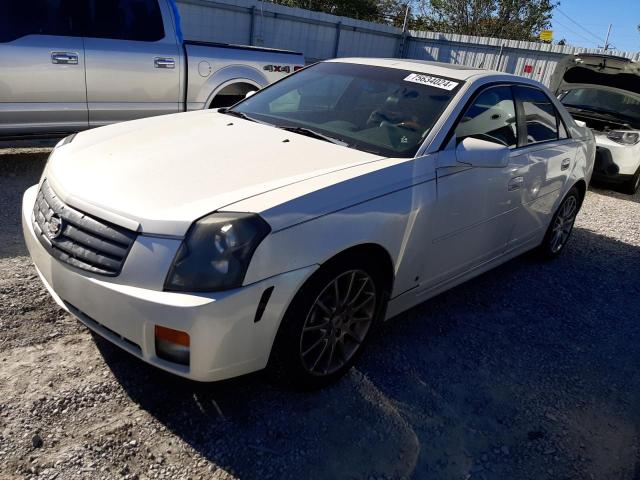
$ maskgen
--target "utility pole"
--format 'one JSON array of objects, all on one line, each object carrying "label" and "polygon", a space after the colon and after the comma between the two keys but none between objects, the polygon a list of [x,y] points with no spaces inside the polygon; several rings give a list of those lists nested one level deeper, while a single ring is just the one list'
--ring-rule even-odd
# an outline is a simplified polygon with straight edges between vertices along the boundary
[{"label": "utility pole", "polygon": [[605,52],[606,51],[608,50],[610,46],[609,41],[612,24],[609,24],[608,31],[606,37],[605,43],[603,48]]},{"label": "utility pole", "polygon": [[410,9],[410,5],[409,2],[407,2],[404,19],[403,24],[403,32],[406,32],[408,27],[408,22]]},{"label": "utility pole", "polygon": [[409,35],[408,28],[409,17],[410,11],[410,4],[411,3],[407,2],[404,19],[403,23],[402,32],[398,49],[398,58],[405,58],[406,52],[406,48],[408,40]]}]

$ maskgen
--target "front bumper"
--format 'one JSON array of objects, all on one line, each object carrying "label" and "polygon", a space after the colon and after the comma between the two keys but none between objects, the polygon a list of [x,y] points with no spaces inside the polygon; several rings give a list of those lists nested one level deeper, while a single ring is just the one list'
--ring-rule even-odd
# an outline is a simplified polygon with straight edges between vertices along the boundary
[{"label": "front bumper", "polygon": [[[200,381],[215,381],[259,370],[266,366],[278,327],[288,305],[298,289],[317,267],[312,266],[279,275],[234,290],[208,294],[190,294],[166,292],[154,286],[133,286],[117,282],[136,276],[126,274],[127,264],[131,263],[139,269],[140,258],[152,259],[154,250],[163,256],[150,269],[157,274],[162,270],[166,276],[167,256],[173,257],[163,241],[140,235],[127,259],[121,276],[113,278],[100,277],[76,269],[53,258],[40,243],[35,234],[31,222],[31,215],[37,194],[37,185],[26,191],[23,198],[22,215],[23,231],[27,247],[40,277],[57,303],[91,329],[128,352],[155,366],[184,377]],[[186,366],[164,360],[157,356],[155,350],[155,325],[188,332],[190,339],[190,364]],[[260,322],[253,322],[262,293],[270,287],[275,287]],[[162,285],[164,277],[145,283]],[[158,263],[164,266],[158,270]]]},{"label": "front bumper", "polygon": [[634,175],[640,167],[640,144],[634,145],[622,145],[609,139],[604,134],[596,134],[596,155],[593,175],[594,179],[605,180],[611,182],[622,182],[626,181]]}]

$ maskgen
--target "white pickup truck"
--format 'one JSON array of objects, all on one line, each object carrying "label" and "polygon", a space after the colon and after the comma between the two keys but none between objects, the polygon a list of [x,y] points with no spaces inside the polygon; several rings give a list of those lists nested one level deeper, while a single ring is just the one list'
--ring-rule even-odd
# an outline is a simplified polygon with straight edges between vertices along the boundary
[{"label": "white pickup truck", "polygon": [[305,65],[302,53],[254,47],[186,41],[182,38],[178,11],[173,0],[20,0],[4,5],[0,21],[0,137],[18,137],[30,135],[58,135],[127,120],[183,111],[232,105],[249,93],[280,79]]}]

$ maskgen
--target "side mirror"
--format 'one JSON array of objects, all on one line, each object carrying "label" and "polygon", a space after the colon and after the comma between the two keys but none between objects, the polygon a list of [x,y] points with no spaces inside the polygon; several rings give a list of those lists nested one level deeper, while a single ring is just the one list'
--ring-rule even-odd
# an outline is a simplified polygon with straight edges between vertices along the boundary
[{"label": "side mirror", "polygon": [[508,147],[492,142],[470,137],[467,137],[460,142],[456,148],[456,160],[461,163],[470,165],[475,167],[496,168],[506,167],[508,165],[510,152]]},{"label": "side mirror", "polygon": [[252,90],[248,92],[247,92],[245,96],[245,98],[248,98],[252,96],[256,93],[257,93],[256,91]]}]

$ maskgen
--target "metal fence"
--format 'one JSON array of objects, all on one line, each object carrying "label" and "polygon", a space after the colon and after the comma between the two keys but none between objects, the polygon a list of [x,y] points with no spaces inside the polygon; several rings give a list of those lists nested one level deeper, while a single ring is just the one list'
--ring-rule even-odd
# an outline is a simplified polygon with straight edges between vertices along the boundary
[{"label": "metal fence", "polygon": [[[302,51],[308,62],[337,57],[361,56],[366,57],[397,57],[438,61],[503,71],[533,78],[547,84],[559,59],[567,54],[600,52],[602,50],[520,41],[431,32],[411,31],[405,36],[400,28],[295,8],[291,8],[255,0],[176,0],[182,19],[182,28],[186,39],[265,46]],[[640,52],[610,51],[606,53],[640,61]]]}]

